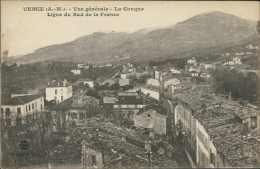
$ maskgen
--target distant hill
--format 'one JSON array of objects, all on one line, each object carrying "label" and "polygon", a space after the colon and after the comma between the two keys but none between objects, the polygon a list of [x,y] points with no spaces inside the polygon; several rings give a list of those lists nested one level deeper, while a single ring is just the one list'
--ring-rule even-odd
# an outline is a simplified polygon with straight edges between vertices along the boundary
[{"label": "distant hill", "polygon": [[49,46],[39,49],[34,52],[12,60],[11,62],[24,63],[28,63],[47,60],[67,61],[78,62],[102,63],[107,62],[134,61],[136,62],[141,61],[165,58],[171,56],[177,57],[178,53],[187,52],[189,51],[194,52],[204,50],[208,50],[215,47],[219,48],[239,43],[246,39],[250,39],[256,31],[256,21],[242,19],[236,16],[219,12],[210,12],[198,15],[176,24],[165,28],[149,29],[145,29],[139,30],[133,33],[117,33],[113,32],[109,33],[105,33],[99,32],[79,38],[71,42],[62,44]]}]

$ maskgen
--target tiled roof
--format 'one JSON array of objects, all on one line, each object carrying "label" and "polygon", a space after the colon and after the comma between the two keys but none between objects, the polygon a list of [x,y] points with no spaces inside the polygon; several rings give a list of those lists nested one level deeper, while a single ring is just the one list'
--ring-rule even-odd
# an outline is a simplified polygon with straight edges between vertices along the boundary
[{"label": "tiled roof", "polygon": [[41,95],[28,95],[24,96],[20,96],[11,98],[7,100],[1,102],[3,103],[0,104],[5,105],[22,105],[26,103],[30,102],[40,97],[44,97]]},{"label": "tiled roof", "polygon": [[132,104],[137,105],[137,104],[141,105],[139,104],[144,104],[144,102],[142,98],[141,97],[133,96],[118,96],[117,100],[118,98],[117,104]]},{"label": "tiled roof", "polygon": [[93,97],[92,97],[85,95],[81,95],[79,98],[74,101],[71,105],[72,108],[84,108],[89,105],[95,103],[99,102],[99,100]]},{"label": "tiled roof", "polygon": [[64,111],[68,110],[71,106],[71,105],[74,101],[74,99],[75,98],[71,97],[58,104],[53,106],[50,110],[55,111]]},{"label": "tiled roof", "polygon": [[138,115],[151,110],[156,110],[156,112],[163,115],[167,115],[167,109],[166,109],[162,107],[157,106],[159,105],[150,104],[140,109],[137,114]]},{"label": "tiled roof", "polygon": [[[69,135],[68,139],[62,141],[63,146],[60,146],[53,150],[48,155],[50,160],[81,161],[82,151],[82,144],[83,140],[87,148],[90,148],[97,151],[102,152],[102,148],[104,153],[104,154],[110,157],[113,157],[112,148],[114,152],[115,151],[123,150],[125,154],[126,158],[124,158],[124,166],[133,168],[142,167],[148,167],[147,155],[144,147],[140,147],[136,145],[132,144],[128,142],[124,142],[121,137],[124,135],[128,138],[138,140],[143,143],[147,140],[151,140],[152,142],[156,142],[157,140],[152,141],[149,137],[137,132],[133,132],[122,128],[108,122],[101,122],[94,118],[86,119],[85,122],[84,128],[75,128]],[[154,153],[152,158],[152,162],[155,166],[167,168],[177,168],[178,166],[176,161],[167,159],[166,157],[160,156]],[[95,132],[97,127],[97,123],[99,127],[99,133]],[[111,159],[105,162],[105,164],[110,161],[111,163]]]},{"label": "tiled roof", "polygon": [[[218,95],[214,95],[206,92],[200,91],[194,91],[191,90],[179,93],[175,96],[189,104],[191,108],[195,111],[194,114],[195,118],[205,127],[208,133],[213,139],[213,143],[218,150],[224,154],[234,167],[259,167],[260,163],[259,158],[260,149],[259,145],[260,141],[259,134],[255,129],[244,131],[244,125],[240,122],[236,121],[235,115],[237,115],[243,119],[249,117],[259,114],[259,111],[252,108],[248,108],[243,110],[241,106],[237,102],[228,100]],[[209,109],[202,113],[202,105],[203,103],[206,107],[214,105],[219,105],[220,107]],[[250,134],[246,139],[242,140],[241,137],[243,133],[247,135]]]}]

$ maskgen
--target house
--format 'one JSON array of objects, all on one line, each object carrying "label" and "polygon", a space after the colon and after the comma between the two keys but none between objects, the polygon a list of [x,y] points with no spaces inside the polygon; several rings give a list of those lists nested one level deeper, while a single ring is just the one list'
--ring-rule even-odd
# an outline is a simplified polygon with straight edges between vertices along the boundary
[{"label": "house", "polygon": [[191,59],[187,60],[187,63],[190,64],[196,65],[196,59],[194,57]]},{"label": "house", "polygon": [[48,83],[48,85],[45,90],[46,94],[46,100],[49,101],[54,100],[58,103],[59,103],[71,97],[72,97],[72,86],[69,82],[68,84],[66,79],[63,81],[56,81],[52,83]]},{"label": "house", "polygon": [[232,59],[236,65],[241,65],[242,63],[240,58],[236,57]]},{"label": "house", "polygon": [[213,65],[209,63],[205,63],[207,64],[204,64],[204,68],[206,69],[210,69],[213,68]]},{"label": "house", "polygon": [[198,72],[194,70],[190,72],[192,77],[198,77],[199,73],[200,72]]},{"label": "house", "polygon": [[113,106],[114,111],[118,111],[122,112],[131,113],[133,114],[139,111],[139,109],[143,107],[147,104],[148,104],[144,99],[144,98],[140,96],[136,93],[133,93],[138,95],[129,95],[129,93],[125,93],[118,96],[116,100],[114,105]]},{"label": "house", "polygon": [[167,98],[172,99],[175,93],[182,92],[180,91],[186,90],[192,87],[192,85],[191,81],[184,81],[186,82],[182,82],[175,85],[173,84],[169,85],[168,88],[166,95]]},{"label": "house", "polygon": [[181,71],[171,68],[170,67],[169,71],[174,74],[180,74],[181,72]]},{"label": "house", "polygon": [[103,96],[103,101],[101,107],[113,108],[113,105],[116,104],[117,97],[113,97],[105,96],[104,98]]},{"label": "house", "polygon": [[2,116],[5,120],[5,126],[14,126],[27,123],[26,122],[26,118],[25,117],[31,114],[32,114],[43,111],[44,109],[44,97],[41,95],[28,95],[24,96],[19,96],[11,98],[7,100],[1,102],[1,114]]},{"label": "house", "polygon": [[110,63],[109,63],[105,66],[107,67],[111,67],[114,66]]},{"label": "house", "polygon": [[29,92],[26,90],[17,90],[19,91],[14,91],[11,95],[12,99],[13,97],[24,96],[29,95]]},{"label": "house", "polygon": [[167,76],[163,76],[162,79],[163,86],[164,88],[162,89],[167,89],[169,85],[173,84],[174,85],[181,83],[180,82],[175,76],[174,78],[171,74]]},{"label": "house", "polygon": [[[89,67],[89,65],[87,65],[83,63],[84,64],[77,64],[77,66],[80,70],[81,68],[88,69]],[[74,74],[75,74],[75,73],[74,72]]]},{"label": "house", "polygon": [[89,78],[79,78],[77,81],[77,83],[81,83],[85,84],[83,85],[88,84],[90,88],[93,88],[94,86],[94,80],[93,80]]},{"label": "house", "polygon": [[155,79],[162,81],[162,76],[164,76],[168,74],[167,72],[163,71],[155,71]]},{"label": "house", "polygon": [[149,78],[148,80],[147,78],[147,83],[145,84],[159,87],[160,85],[160,84],[159,80],[151,78]]},{"label": "house", "polygon": [[141,92],[148,96],[152,98],[154,98],[154,99],[159,101],[160,99],[160,87],[149,85],[144,85],[146,86],[141,86],[140,91],[141,89]]},{"label": "house", "polygon": [[256,46],[255,48],[252,44],[248,44],[250,45],[246,46],[247,49],[258,49],[260,48]]},{"label": "house", "polygon": [[150,106],[145,106],[144,108],[140,109],[136,116],[135,115],[133,119],[134,121],[134,125],[137,127],[152,129],[156,133],[162,135],[162,134],[166,134],[166,121],[167,115],[166,110],[162,109],[163,108],[159,109],[158,107],[152,106],[148,105]]},{"label": "house", "polygon": [[79,69],[75,69],[71,70],[72,74],[73,72],[75,76],[76,75],[81,74],[81,70]]},{"label": "house", "polygon": [[120,78],[119,81],[119,85],[122,86],[129,85],[129,78]]}]

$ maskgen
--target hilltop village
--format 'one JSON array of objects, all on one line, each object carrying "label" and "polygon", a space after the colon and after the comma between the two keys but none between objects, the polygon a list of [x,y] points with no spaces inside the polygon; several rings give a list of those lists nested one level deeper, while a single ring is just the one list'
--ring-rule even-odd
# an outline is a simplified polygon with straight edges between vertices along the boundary
[{"label": "hilltop village", "polygon": [[[259,101],[259,71],[252,61],[256,56],[254,51],[258,48],[249,44],[244,52],[231,53],[225,52],[214,54],[217,59],[191,57],[186,59],[178,59],[144,65],[133,63],[96,65],[87,63],[67,63],[63,62],[39,63],[24,65],[2,65],[2,97],[1,101],[2,149],[2,166],[9,168],[32,166],[51,168],[119,168],[123,167],[180,168],[256,167],[260,165],[259,156],[259,130],[260,122]],[[21,150],[20,145],[21,141],[26,141],[29,145],[28,150]]]}]

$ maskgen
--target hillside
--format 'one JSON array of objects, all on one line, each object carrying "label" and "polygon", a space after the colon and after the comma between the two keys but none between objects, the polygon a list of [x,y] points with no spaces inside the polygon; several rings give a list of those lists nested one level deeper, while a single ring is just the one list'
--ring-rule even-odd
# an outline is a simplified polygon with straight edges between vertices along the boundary
[{"label": "hillside", "polygon": [[107,34],[99,32],[79,38],[71,42],[41,48],[32,53],[13,60],[10,62],[27,63],[48,60],[80,62],[87,62],[101,64],[105,62],[136,61],[159,59],[171,56],[177,57],[178,53],[185,52],[195,52],[216,47],[220,48],[232,44],[236,44],[251,37],[256,31],[255,26],[257,21],[246,20],[232,15],[219,12],[211,12],[198,15],[176,24],[165,28],[151,29],[145,29],[139,30],[133,33],[118,33],[112,32]]}]

